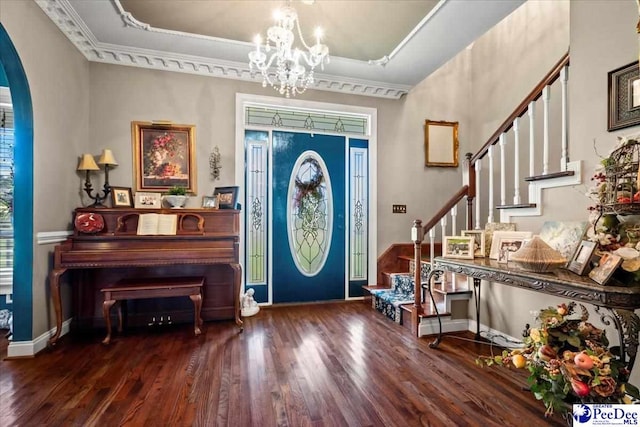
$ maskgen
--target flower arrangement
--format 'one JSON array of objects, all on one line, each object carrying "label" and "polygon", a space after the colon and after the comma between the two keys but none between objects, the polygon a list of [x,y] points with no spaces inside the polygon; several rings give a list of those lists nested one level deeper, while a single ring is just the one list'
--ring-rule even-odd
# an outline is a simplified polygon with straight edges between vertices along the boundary
[{"label": "flower arrangement", "polygon": [[183,142],[179,140],[173,132],[165,132],[153,138],[145,148],[144,157],[144,174],[166,177],[177,175],[181,173],[181,168],[177,160],[184,160]]},{"label": "flower arrangement", "polygon": [[640,173],[639,169],[640,157],[640,135],[621,137],[616,145],[607,157],[603,158],[599,167],[591,178],[592,185],[586,195],[596,203],[589,208],[591,226],[588,230],[587,238],[598,243],[597,249],[598,253],[610,252],[622,257],[621,273],[624,283],[640,283],[640,217]]},{"label": "flower arrangement", "polygon": [[543,401],[546,408],[545,417],[556,411],[563,413],[568,412],[572,403],[632,403],[631,398],[639,399],[638,388],[628,383],[630,372],[618,357],[612,354],[604,331],[587,322],[589,315],[585,307],[581,305],[581,314],[574,317],[575,303],[571,302],[542,310],[537,317],[540,325],[536,328],[530,328],[524,340],[524,348],[509,351],[505,350],[498,356],[480,356],[475,362],[481,366],[499,365],[508,367],[525,368],[529,371],[528,383],[536,398]]}]

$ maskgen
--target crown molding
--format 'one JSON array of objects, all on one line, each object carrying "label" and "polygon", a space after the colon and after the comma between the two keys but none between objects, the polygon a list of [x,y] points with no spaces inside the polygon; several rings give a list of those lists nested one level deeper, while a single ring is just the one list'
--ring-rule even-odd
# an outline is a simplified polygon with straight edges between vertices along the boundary
[{"label": "crown molding", "polygon": [[[34,0],[45,13],[89,61],[165,71],[170,71],[246,81],[262,84],[262,78],[260,74],[250,70],[248,64],[190,55],[183,55],[163,51],[130,47],[99,42],[68,0]],[[315,73],[315,83],[310,89],[391,99],[398,99],[409,92],[411,85],[396,85],[366,80],[352,79]],[[135,27],[143,31],[149,31],[149,26],[136,20]],[[126,13],[120,7],[122,19],[127,22]],[[134,23],[128,19],[129,26]]]}]

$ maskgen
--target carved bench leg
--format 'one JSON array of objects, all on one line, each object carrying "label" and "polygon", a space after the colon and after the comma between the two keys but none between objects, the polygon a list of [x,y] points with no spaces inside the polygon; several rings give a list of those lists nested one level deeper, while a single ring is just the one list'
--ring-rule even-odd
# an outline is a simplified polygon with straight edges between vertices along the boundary
[{"label": "carved bench leg", "polygon": [[200,294],[192,295],[189,296],[192,301],[194,305],[194,330],[196,337],[201,334],[200,324],[201,326],[203,322],[201,318],[201,314],[202,298]]},{"label": "carved bench leg", "polygon": [[123,321],[122,306],[123,302],[122,301],[118,301],[117,309],[118,321],[118,333],[122,334],[123,330]]},{"label": "carved bench leg", "polygon": [[110,311],[111,307],[115,304],[116,300],[105,300],[103,303],[103,313],[106,323],[107,330],[107,334],[102,343],[106,345],[110,344],[111,334],[111,326]]}]

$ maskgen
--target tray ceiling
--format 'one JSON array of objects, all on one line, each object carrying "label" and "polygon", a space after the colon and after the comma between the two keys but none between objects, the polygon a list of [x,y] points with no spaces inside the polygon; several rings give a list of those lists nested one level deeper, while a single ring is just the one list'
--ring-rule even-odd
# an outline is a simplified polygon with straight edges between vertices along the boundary
[{"label": "tray ceiling", "polygon": [[[520,5],[524,0],[304,0],[290,2],[299,14],[301,29],[306,40],[311,40],[314,28],[321,25],[326,35],[322,42],[329,46],[331,62],[323,70],[315,70],[316,89],[390,98],[399,98]],[[263,35],[272,23],[272,11],[285,3],[278,1],[234,0],[34,0],[87,58],[92,61],[261,82],[261,75],[250,72],[247,55],[253,49],[252,38],[259,33]]]}]

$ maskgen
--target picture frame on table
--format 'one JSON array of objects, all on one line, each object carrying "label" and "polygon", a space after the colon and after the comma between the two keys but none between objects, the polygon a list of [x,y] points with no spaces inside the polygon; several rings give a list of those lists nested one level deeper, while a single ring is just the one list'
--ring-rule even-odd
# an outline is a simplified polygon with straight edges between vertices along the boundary
[{"label": "picture frame on table", "polygon": [[485,230],[462,230],[462,236],[474,236],[474,258],[485,258]]},{"label": "picture frame on table", "polygon": [[612,131],[640,124],[640,80],[639,61],[634,62],[616,69],[608,73],[608,131]]},{"label": "picture frame on table", "polygon": [[485,241],[485,257],[490,257],[491,247],[492,245],[493,233],[497,231],[516,231],[516,225],[513,223],[498,223],[490,222],[485,225],[484,233]]},{"label": "picture frame on table", "polygon": [[188,193],[196,194],[195,145],[195,125],[183,124],[174,124],[170,122],[153,122],[133,121],[131,127],[134,158],[134,175],[137,191],[165,192],[174,186],[184,187]]},{"label": "picture frame on table", "polygon": [[217,197],[218,201],[218,205],[219,209],[235,209],[237,204],[238,192],[239,186],[227,186],[225,187],[218,187],[214,189],[213,197]]},{"label": "picture frame on table", "polygon": [[444,236],[442,245],[443,257],[447,258],[470,259],[474,258],[474,236]]},{"label": "picture frame on table", "polygon": [[218,200],[217,196],[203,196],[202,199],[202,208],[211,209],[218,209]]},{"label": "picture frame on table", "polygon": [[119,187],[111,186],[110,188],[112,207],[116,208],[127,207],[133,207],[133,202],[132,191],[131,187]]},{"label": "picture frame on table", "polygon": [[623,261],[622,257],[612,253],[606,252],[601,256],[597,266],[592,269],[589,273],[589,277],[596,282],[601,285],[605,285],[609,281],[616,269],[620,266]]},{"label": "picture frame on table", "polygon": [[161,193],[147,192],[136,192],[134,199],[134,207],[137,209],[160,209],[162,206],[162,197]]},{"label": "picture frame on table", "polygon": [[[501,251],[514,252],[521,248],[526,241],[532,238],[532,232],[528,231],[496,231],[493,233],[490,254],[490,259],[499,260]],[[502,258],[502,262],[505,262],[504,259],[509,254],[503,254]]]},{"label": "picture frame on table", "polygon": [[596,247],[596,242],[586,240],[582,240],[579,245],[571,259],[567,267],[567,269],[579,275],[584,275],[586,271],[589,266],[592,255]]}]

